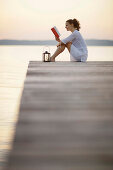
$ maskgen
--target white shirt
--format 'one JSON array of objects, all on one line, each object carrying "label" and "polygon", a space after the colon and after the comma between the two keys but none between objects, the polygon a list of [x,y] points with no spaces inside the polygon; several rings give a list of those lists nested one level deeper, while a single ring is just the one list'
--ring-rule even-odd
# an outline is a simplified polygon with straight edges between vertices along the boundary
[{"label": "white shirt", "polygon": [[[78,59],[78,56],[80,60],[87,60],[87,58],[88,52],[86,43],[82,36],[78,30],[75,30],[71,35],[66,38],[62,40],[61,41],[65,44],[69,42],[72,42],[70,54],[76,59]],[[81,55],[81,59],[80,57]]]}]

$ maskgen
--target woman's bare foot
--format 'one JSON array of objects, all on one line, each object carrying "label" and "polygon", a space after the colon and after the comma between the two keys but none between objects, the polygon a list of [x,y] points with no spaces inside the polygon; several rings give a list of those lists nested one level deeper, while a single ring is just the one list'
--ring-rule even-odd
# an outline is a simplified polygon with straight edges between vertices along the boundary
[{"label": "woman's bare foot", "polygon": [[50,60],[50,62],[55,62],[55,58],[51,57]]}]

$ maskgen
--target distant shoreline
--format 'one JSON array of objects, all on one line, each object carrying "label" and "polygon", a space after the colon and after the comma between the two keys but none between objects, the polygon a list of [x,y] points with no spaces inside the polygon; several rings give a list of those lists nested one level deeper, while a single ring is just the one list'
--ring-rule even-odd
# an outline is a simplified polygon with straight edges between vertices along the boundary
[{"label": "distant shoreline", "polygon": [[[4,40],[0,40],[0,45],[55,45],[58,43],[54,40],[10,40],[2,39]],[[85,40],[87,45],[90,46],[113,46],[113,40],[103,40],[91,39],[87,39]]]}]

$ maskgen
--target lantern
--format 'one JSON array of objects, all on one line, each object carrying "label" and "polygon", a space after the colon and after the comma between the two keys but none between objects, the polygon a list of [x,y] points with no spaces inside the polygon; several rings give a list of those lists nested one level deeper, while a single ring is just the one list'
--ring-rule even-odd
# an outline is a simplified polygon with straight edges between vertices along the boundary
[{"label": "lantern", "polygon": [[[43,49],[42,60],[43,62],[50,62],[50,56],[51,56],[50,52],[48,52],[47,50],[44,52],[44,49]],[[49,51],[50,51],[50,50]]]}]

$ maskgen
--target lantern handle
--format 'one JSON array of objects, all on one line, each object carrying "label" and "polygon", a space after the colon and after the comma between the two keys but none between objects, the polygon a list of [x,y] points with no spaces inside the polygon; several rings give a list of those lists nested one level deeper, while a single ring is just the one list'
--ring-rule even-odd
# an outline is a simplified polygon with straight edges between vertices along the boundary
[{"label": "lantern handle", "polygon": [[45,47],[48,47],[49,51],[50,54],[50,47],[48,46],[44,46],[43,49],[43,54],[44,52]]}]

